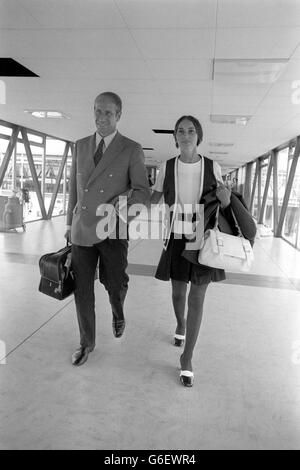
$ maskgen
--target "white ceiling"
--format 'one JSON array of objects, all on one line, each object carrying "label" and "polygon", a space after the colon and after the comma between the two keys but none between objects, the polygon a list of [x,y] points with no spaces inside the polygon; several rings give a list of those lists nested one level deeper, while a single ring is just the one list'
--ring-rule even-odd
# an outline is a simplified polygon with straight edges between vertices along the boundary
[{"label": "white ceiling", "polygon": [[[155,151],[145,151],[147,162],[166,159],[177,154],[171,135],[154,135],[152,128],[173,128],[176,121],[182,114],[192,114],[199,118],[204,128],[204,141],[199,151],[219,161],[224,169],[239,165],[300,134],[300,105],[292,102],[293,82],[300,79],[300,0],[0,0],[0,57],[11,57],[40,76],[36,78],[0,77],[6,83],[6,104],[0,104],[0,118],[73,141],[94,132],[93,103],[95,96],[103,91],[114,91],[122,97],[124,105],[123,115],[119,127],[121,132],[138,141],[145,147],[153,147]],[[212,80],[213,59],[288,59],[276,83],[239,84]],[[210,114],[241,115],[253,115],[247,126],[210,123]],[[71,117],[67,120],[39,120],[25,113],[25,109],[59,110]],[[213,147],[210,142],[235,143],[230,147]],[[213,155],[214,151],[228,152],[228,155]]]}]

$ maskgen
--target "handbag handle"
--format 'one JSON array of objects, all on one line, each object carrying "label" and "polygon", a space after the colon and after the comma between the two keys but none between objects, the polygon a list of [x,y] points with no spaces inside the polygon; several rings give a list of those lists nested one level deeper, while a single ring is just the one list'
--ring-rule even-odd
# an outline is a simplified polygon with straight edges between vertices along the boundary
[{"label": "handbag handle", "polygon": [[231,210],[232,215],[235,223],[235,225],[238,231],[239,235],[239,236],[244,238],[243,234],[237,220],[235,215],[232,209],[233,208],[230,208]]},{"label": "handbag handle", "polygon": [[[237,220],[235,215],[232,209],[233,208],[230,208],[233,219],[235,223],[235,225],[238,231],[238,235],[244,239],[243,234]],[[212,229],[217,230],[218,226],[219,220],[220,204],[218,204],[216,212],[215,223],[214,228]]]}]

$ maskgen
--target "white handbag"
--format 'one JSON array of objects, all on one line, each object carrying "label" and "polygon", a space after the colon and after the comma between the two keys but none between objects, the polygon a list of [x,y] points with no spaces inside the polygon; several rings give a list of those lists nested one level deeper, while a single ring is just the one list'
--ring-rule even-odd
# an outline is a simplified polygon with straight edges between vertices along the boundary
[{"label": "white handbag", "polygon": [[254,256],[251,244],[248,240],[244,238],[233,212],[232,213],[239,232],[239,236],[236,236],[220,232],[218,228],[219,206],[218,206],[216,214],[216,220],[214,228],[205,231],[200,248],[198,258],[198,262],[203,265],[216,268],[232,271],[238,271],[245,272],[249,271],[254,260]]}]

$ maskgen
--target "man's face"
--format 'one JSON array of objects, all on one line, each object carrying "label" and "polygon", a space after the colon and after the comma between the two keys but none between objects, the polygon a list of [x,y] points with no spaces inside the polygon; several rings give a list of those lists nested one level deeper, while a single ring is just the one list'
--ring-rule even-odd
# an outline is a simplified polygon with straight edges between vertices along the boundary
[{"label": "man's face", "polygon": [[117,126],[117,122],[120,120],[121,112],[117,110],[116,104],[108,97],[103,96],[95,100],[94,109],[95,122],[98,133],[103,137],[105,137],[111,134],[116,130]]}]

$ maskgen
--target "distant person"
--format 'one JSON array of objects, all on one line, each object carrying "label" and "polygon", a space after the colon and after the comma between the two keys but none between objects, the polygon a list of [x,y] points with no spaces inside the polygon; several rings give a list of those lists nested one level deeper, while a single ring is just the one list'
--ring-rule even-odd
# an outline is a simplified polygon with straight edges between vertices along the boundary
[{"label": "distant person", "polygon": [[148,179],[149,187],[152,187],[153,185],[153,183],[151,175],[148,175]]},{"label": "distant person", "polygon": [[99,239],[97,232],[97,225],[102,216],[95,216],[98,208],[109,203],[116,203],[118,209],[118,196],[126,194],[128,206],[137,203],[148,204],[150,195],[142,147],[137,143],[120,134],[116,128],[122,112],[122,102],[119,96],[111,92],[105,92],[97,96],[94,103],[94,115],[96,127],[96,133],[76,142],[71,171],[69,204],[67,214],[67,230],[65,237],[72,242],[72,262],[76,282],[75,299],[80,335],[80,346],[72,356],[72,365],[79,366],[88,360],[88,356],[95,346],[95,306],[94,283],[96,267],[99,259],[99,278],[108,293],[112,311],[113,336],[120,338],[125,330],[124,303],[128,287],[127,263],[128,239],[110,238]]},{"label": "distant person", "polygon": [[22,195],[22,199],[26,210],[29,214],[31,211],[31,205],[30,194],[28,188],[23,188],[25,187],[21,188]]},{"label": "distant person", "polygon": [[[166,281],[171,280],[172,286],[172,301],[177,323],[174,338],[174,346],[185,346],[180,359],[180,380],[183,385],[189,387],[193,386],[194,378],[192,359],[202,320],[204,300],[209,283],[225,280],[224,270],[203,266],[198,263],[197,250],[195,260],[189,261],[190,252],[186,250],[186,244],[194,237],[194,228],[197,212],[196,204],[204,204],[204,215],[206,206],[206,196],[211,195],[224,211],[229,206],[231,199],[231,192],[223,184],[220,166],[215,162],[199,154],[197,149],[203,138],[203,131],[200,123],[194,116],[182,116],[175,124],[174,136],[176,146],[180,151],[179,156],[171,159],[162,165],[156,182],[152,189],[151,203],[157,204],[163,196],[165,204],[170,207],[177,203],[171,214],[169,227],[162,255],[155,276],[158,279]],[[185,317],[187,286],[190,282],[187,317]]]}]

